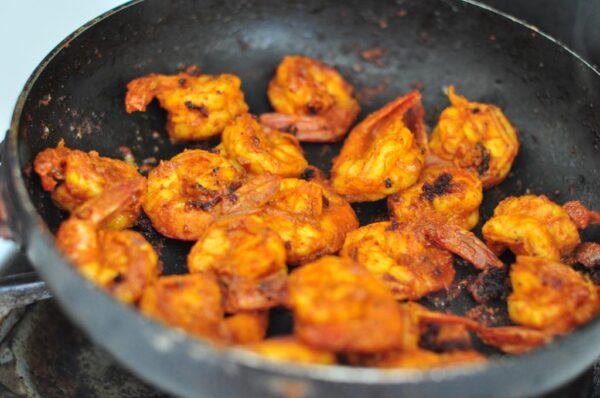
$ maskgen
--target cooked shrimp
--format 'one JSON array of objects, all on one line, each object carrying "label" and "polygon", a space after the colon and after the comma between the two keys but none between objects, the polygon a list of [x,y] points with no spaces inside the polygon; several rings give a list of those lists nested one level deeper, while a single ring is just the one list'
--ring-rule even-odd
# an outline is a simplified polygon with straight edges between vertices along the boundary
[{"label": "cooked shrimp", "polygon": [[420,341],[424,330],[424,326],[433,325],[437,325],[440,332],[437,337],[451,326],[461,326],[477,334],[478,338],[486,344],[497,348],[504,352],[517,354],[526,352],[538,347],[551,341],[552,334],[526,327],[516,326],[488,327],[468,318],[446,313],[442,313],[429,310],[422,306],[416,303],[406,303],[402,305],[402,311],[406,314],[404,318],[414,325],[409,328],[405,327],[406,333],[417,334],[418,337],[408,335],[404,337],[404,341],[411,343],[408,345],[404,345],[405,349],[413,349],[417,346],[416,341]]},{"label": "cooked shrimp", "polygon": [[266,309],[279,304],[282,287],[285,283],[287,275],[286,258],[283,240],[257,215],[241,216],[223,218],[210,226],[193,247],[188,257],[188,267],[191,273],[215,273],[220,283],[225,290],[224,305],[226,312],[233,312]]},{"label": "cooked shrimp", "polygon": [[403,327],[401,315],[392,294],[383,283],[351,259],[328,256],[301,267],[291,274],[288,280],[289,305],[294,314],[294,333],[297,338],[314,347],[326,350],[353,352],[379,352],[398,347]]},{"label": "cooked shrimp", "polygon": [[224,129],[222,137],[222,147],[224,151],[222,155],[239,164],[250,174],[261,174],[266,172],[285,177],[297,177],[307,168],[308,164],[298,141],[293,135],[270,129],[259,124],[251,114],[245,114],[238,117]]},{"label": "cooked shrimp", "polygon": [[[88,200],[96,197],[114,185],[130,180],[135,181],[144,191],[146,182],[144,177],[139,174],[135,167],[123,161],[99,156],[96,151],[85,152],[67,148],[62,139],[55,148],[48,148],[39,153],[34,160],[34,169],[41,179],[43,189],[50,192],[53,200],[62,209],[71,212]],[[115,229],[121,229],[131,227],[138,218],[141,206],[139,202],[131,202],[130,207],[124,207],[104,221],[104,227]]]},{"label": "cooked shrimp", "polygon": [[211,275],[201,274],[189,274],[183,275],[163,276],[145,290],[141,299],[139,308],[142,313],[164,324],[181,329],[193,335],[210,339],[218,342],[223,341],[223,309],[221,303],[221,293],[218,283]]},{"label": "cooked shrimp", "polygon": [[[339,155],[334,161],[331,172],[332,178],[332,185],[336,192],[351,202],[374,201],[409,187],[416,183],[423,168],[424,156],[415,134],[418,129],[407,123],[406,116],[422,109],[420,92],[414,91],[389,103],[382,108],[368,116],[350,132]],[[415,125],[423,124],[421,117]]]},{"label": "cooked shrimp", "polygon": [[353,89],[336,70],[320,61],[302,56],[286,56],[278,67],[274,79],[269,83],[268,96],[276,113],[267,113],[260,116],[260,122],[277,130],[288,130],[294,133],[300,141],[313,142],[332,142],[341,140],[348,130],[360,112],[360,107],[357,101],[353,97]]},{"label": "cooked shrimp", "polygon": [[546,258],[552,260],[557,260],[572,253],[580,242],[580,238],[576,223],[572,219],[564,208],[553,202],[543,195],[525,195],[518,197],[510,197],[503,200],[495,209],[493,217],[485,223],[482,229],[483,236],[490,247],[498,254],[502,253],[507,247],[516,254],[533,256]]},{"label": "cooked shrimp", "polygon": [[333,353],[307,345],[300,341],[292,337],[277,337],[264,340],[255,344],[248,345],[245,348],[258,354],[274,360],[299,363],[329,365],[336,363],[336,358]]},{"label": "cooked shrimp", "polygon": [[452,263],[453,259],[451,253],[439,248],[429,241],[421,231],[406,224],[400,224],[389,222],[379,222],[364,226],[348,234],[340,255],[351,258],[376,276],[390,288],[397,300],[416,300],[431,292],[447,288],[452,284],[455,273]]},{"label": "cooked shrimp", "polygon": [[444,160],[451,161],[458,167],[465,168],[478,173],[482,181],[484,189],[488,189],[500,183],[506,178],[519,149],[519,139],[516,131],[502,112],[497,106],[468,101],[464,96],[455,95],[454,86],[449,86],[448,91],[448,96],[452,105],[444,110],[440,116],[438,124],[433,131],[429,145],[432,154],[437,156]]},{"label": "cooked shrimp", "polygon": [[59,249],[84,276],[103,288],[121,302],[130,303],[136,302],[142,294],[144,288],[158,277],[161,270],[157,254],[141,234],[133,231],[119,231],[102,229],[106,219],[110,219],[116,214],[138,202],[142,192],[136,181],[132,180],[112,186],[101,194],[91,199],[74,211],[69,219],[61,224],[56,234],[56,243]]},{"label": "cooked shrimp", "polygon": [[156,97],[162,107],[168,111],[166,130],[173,141],[204,140],[220,134],[228,123],[237,116],[247,112],[248,108],[241,90],[241,81],[237,76],[229,74],[213,75],[198,75],[192,68],[187,71],[172,75],[150,74],[136,79],[128,83],[125,103],[127,112],[145,111],[148,104]]},{"label": "cooked shrimp", "polygon": [[184,240],[197,240],[203,235],[208,227],[220,213],[222,203],[233,199],[233,193],[241,183],[242,174],[226,159],[219,155],[200,150],[187,150],[177,155],[168,161],[164,161],[148,174],[148,188],[143,200],[142,206],[156,230],[167,237]]},{"label": "cooked shrimp", "polygon": [[581,202],[577,201],[571,201],[566,203],[562,206],[565,211],[569,214],[569,216],[576,225],[578,229],[585,229],[591,224],[600,224],[600,212],[593,211],[584,206]]},{"label": "cooked shrimp", "polygon": [[286,250],[287,263],[295,265],[301,264],[327,254],[335,253],[342,247],[346,234],[358,227],[358,221],[354,212],[349,204],[322,181],[317,178],[310,181],[291,178],[281,178],[274,176],[264,175],[250,180],[236,191],[236,202],[225,206],[224,211],[228,214],[246,214],[251,213],[259,215],[272,230],[276,231],[283,240]]},{"label": "cooked shrimp", "polygon": [[577,326],[585,323],[597,315],[600,310],[600,299],[596,288],[591,281],[568,266],[548,259],[528,256],[518,256],[516,263],[511,266],[510,277],[513,289],[513,293],[507,298],[508,308],[510,319],[518,324],[531,328],[554,333],[565,333]]},{"label": "cooked shrimp", "polygon": [[260,214],[267,224],[280,235],[286,245],[287,261],[291,264],[301,264],[327,254],[335,253],[342,247],[347,233],[358,228],[358,221],[352,207],[328,186],[317,182],[294,179],[283,179],[276,194],[262,210]]},{"label": "cooked shrimp", "polygon": [[262,312],[241,312],[225,318],[224,321],[224,327],[228,342],[232,344],[247,344],[256,343],[263,340],[265,336],[268,324],[268,313],[264,311]]},{"label": "cooked shrimp", "polygon": [[388,203],[391,217],[400,222],[414,220],[425,220],[429,219],[446,223],[451,223],[465,229],[469,230],[475,227],[479,220],[479,210],[483,197],[481,182],[477,176],[467,170],[454,167],[426,167],[422,174],[419,183],[405,190],[389,196]]}]

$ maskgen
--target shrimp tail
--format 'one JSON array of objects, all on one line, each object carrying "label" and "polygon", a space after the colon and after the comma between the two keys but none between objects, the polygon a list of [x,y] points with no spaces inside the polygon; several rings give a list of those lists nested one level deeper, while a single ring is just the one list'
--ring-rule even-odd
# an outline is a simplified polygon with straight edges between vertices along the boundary
[{"label": "shrimp tail", "polygon": [[140,197],[144,192],[146,185],[144,179],[133,179],[114,185],[101,194],[87,201],[73,211],[71,216],[77,219],[90,221],[94,226],[99,226],[115,214],[126,208],[135,207],[140,201]]},{"label": "shrimp tail", "polygon": [[437,245],[459,256],[473,264],[477,268],[483,270],[492,267],[503,268],[504,264],[487,246],[472,233],[453,225],[447,224],[436,224],[427,225],[425,228],[426,235]]},{"label": "shrimp tail", "polygon": [[600,224],[600,213],[589,209],[579,201],[569,201],[562,206],[576,225],[578,229],[583,229],[587,228],[591,224]]}]

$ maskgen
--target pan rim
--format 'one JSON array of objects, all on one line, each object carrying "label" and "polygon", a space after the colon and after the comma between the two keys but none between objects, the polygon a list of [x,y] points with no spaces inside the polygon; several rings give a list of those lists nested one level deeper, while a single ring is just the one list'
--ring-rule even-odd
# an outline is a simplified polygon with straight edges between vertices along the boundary
[{"label": "pan rim", "polygon": [[[538,350],[521,356],[509,356],[498,358],[481,365],[456,366],[447,369],[415,370],[396,369],[386,370],[367,368],[354,368],[337,365],[328,366],[289,364],[284,365],[238,349],[217,350],[207,343],[186,335],[176,338],[176,343],[186,347],[200,347],[202,352],[206,354],[205,359],[220,362],[222,367],[241,365],[286,376],[333,382],[348,382],[378,385],[432,382],[440,382],[467,376],[473,376],[486,372],[500,371],[513,368],[518,364],[524,368],[537,362],[568,345],[567,343],[585,335],[597,334],[595,329],[600,330],[600,317],[568,335]],[[23,239],[28,240],[34,236],[41,239],[42,245],[54,255],[82,281],[99,294],[110,297],[82,277],[57,250],[53,242],[53,237],[33,205],[24,183],[18,147],[18,135],[23,108],[32,88],[46,68],[60,52],[67,45],[96,24],[117,13],[144,1],[145,0],[133,0],[114,8],[94,18],[70,34],[53,49],[40,63],[29,77],[16,102],[11,120],[10,128],[5,139],[7,159],[4,159],[3,167],[7,167],[14,198],[19,209],[25,226],[32,230],[24,233]],[[534,26],[503,12],[474,0],[455,0],[500,16],[536,33],[568,52],[570,56],[585,66],[600,78],[600,71],[575,52],[553,37],[541,31]],[[157,335],[173,336],[174,330],[148,319],[130,307],[123,305],[111,299],[115,304],[112,309],[121,308],[133,314],[137,323],[141,322]],[[560,380],[547,386],[547,390],[564,381]],[[74,320],[76,324],[86,330],[86,326]],[[202,363],[197,358],[195,363]]]}]

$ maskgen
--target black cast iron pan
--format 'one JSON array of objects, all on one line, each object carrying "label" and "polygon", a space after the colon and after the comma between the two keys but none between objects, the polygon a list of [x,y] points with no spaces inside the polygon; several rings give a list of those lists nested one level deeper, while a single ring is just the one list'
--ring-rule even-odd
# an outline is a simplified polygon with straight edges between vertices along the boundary
[{"label": "black cast iron pan", "polygon": [[[415,86],[422,87],[428,125],[433,126],[440,111],[448,104],[441,87],[451,84],[471,99],[498,104],[521,133],[522,149],[507,181],[486,193],[481,215],[485,221],[498,201],[508,195],[543,192],[560,202],[576,198],[593,207],[600,208],[600,74],[576,55],[535,29],[476,3],[457,0],[355,1],[311,0],[275,1],[148,0],[131,2],[92,21],[66,39],[36,69],[19,98],[2,152],[1,185],[6,225],[40,275],[45,280],[67,314],[97,342],[144,379],[169,392],[182,396],[223,397],[248,396],[339,397],[524,396],[541,393],[574,378],[600,355],[600,319],[538,351],[518,357],[501,357],[483,365],[426,372],[276,364],[239,351],[216,351],[208,345],[145,319],[132,309],[117,303],[81,277],[56,250],[52,233],[64,217],[41,189],[38,178],[31,172],[31,160],[41,149],[54,145],[63,137],[69,147],[99,151],[103,156],[122,157],[118,147],[127,146],[138,160],[150,157],[166,160],[183,149],[184,145],[171,146],[164,131],[165,113],[155,103],[147,113],[128,115],[124,109],[125,84],[132,79],[151,72],[171,73],[195,63],[208,73],[232,72],[240,76],[250,109],[256,114],[269,110],[265,89],[275,67],[285,54],[302,54],[319,58],[338,68],[357,88],[365,115]],[[161,254],[167,273],[183,273],[189,244],[168,240],[145,228],[144,232],[153,243],[164,245]],[[310,162],[327,171],[340,145],[304,145]],[[362,223],[385,218],[385,204],[377,203],[356,207]],[[384,49],[380,62],[365,61],[359,53],[374,46]],[[457,312],[463,312],[472,304],[465,298],[452,304]],[[585,238],[600,240],[600,229],[589,229]]]}]

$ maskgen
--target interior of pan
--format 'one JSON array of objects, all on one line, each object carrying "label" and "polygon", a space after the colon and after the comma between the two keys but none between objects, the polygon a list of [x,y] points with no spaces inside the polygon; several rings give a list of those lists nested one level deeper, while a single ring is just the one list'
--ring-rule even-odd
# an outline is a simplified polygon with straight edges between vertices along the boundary
[{"label": "interior of pan", "polygon": [[[39,179],[31,171],[31,160],[41,150],[64,139],[68,147],[96,151],[105,156],[122,158],[129,149],[139,164],[167,159],[188,147],[207,148],[215,142],[171,145],[165,132],[165,113],[154,102],[146,113],[126,114],[124,107],[125,85],[132,79],[151,72],[171,73],[196,64],[206,73],[233,73],[240,76],[251,112],[258,114],[270,109],[266,94],[267,84],[281,58],[287,54],[302,54],[321,59],[337,68],[354,87],[363,109],[360,118],[414,87],[422,90],[428,126],[433,127],[441,110],[448,104],[442,87],[452,84],[469,99],[498,104],[521,133],[522,149],[506,182],[485,193],[481,220],[485,220],[502,197],[527,193],[543,193],[560,202],[576,199],[600,209],[600,78],[586,66],[543,36],[459,1],[412,0],[391,2],[327,1],[254,2],[188,1],[163,2],[150,0],[115,14],[67,43],[40,75],[25,104],[20,120],[19,149],[26,184],[35,207],[52,231],[65,218],[40,188]],[[185,259],[191,244],[167,239],[155,233],[145,221],[139,227],[159,250],[166,274],[186,272]],[[327,172],[341,144],[326,145],[302,145],[310,162]],[[354,206],[362,224],[387,218],[386,204],[379,202]],[[281,311],[274,314],[271,334],[289,331],[289,318]],[[462,313],[474,305],[465,293],[449,305],[455,312]],[[585,237],[600,241],[600,228],[590,229]],[[459,266],[458,280],[473,272],[469,267]],[[382,55],[372,58],[363,51],[375,49]]]}]

